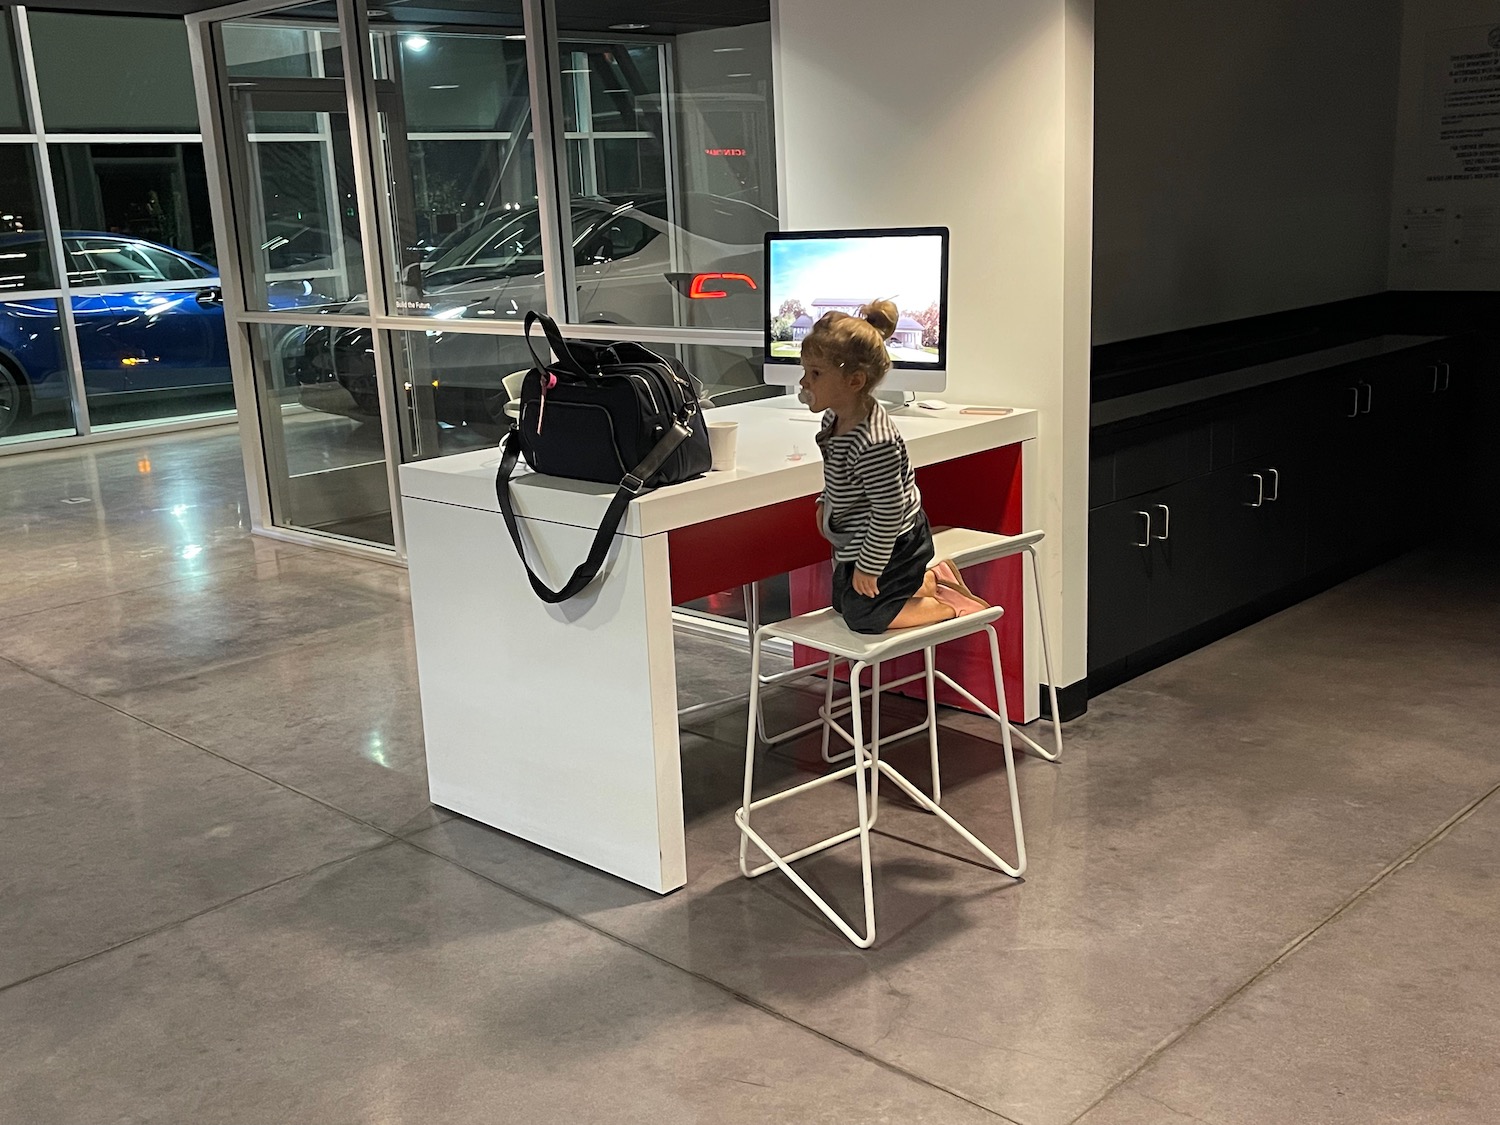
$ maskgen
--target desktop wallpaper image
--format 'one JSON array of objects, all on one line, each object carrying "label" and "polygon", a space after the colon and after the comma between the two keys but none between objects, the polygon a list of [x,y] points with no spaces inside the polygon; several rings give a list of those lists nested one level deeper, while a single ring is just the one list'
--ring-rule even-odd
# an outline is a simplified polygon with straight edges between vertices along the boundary
[{"label": "desktop wallpaper image", "polygon": [[894,363],[932,365],[938,364],[942,281],[942,239],[937,235],[895,235],[870,237],[796,239],[772,243],[769,274],[771,357],[790,360],[800,356],[801,342],[818,318],[832,309],[855,315],[862,304],[879,299],[892,299],[900,312],[896,332],[886,345]]}]

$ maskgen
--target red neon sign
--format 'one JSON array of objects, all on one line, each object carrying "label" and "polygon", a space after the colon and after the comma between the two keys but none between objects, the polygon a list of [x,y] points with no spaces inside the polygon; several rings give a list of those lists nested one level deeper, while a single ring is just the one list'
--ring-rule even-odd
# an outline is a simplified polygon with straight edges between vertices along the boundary
[{"label": "red neon sign", "polygon": [[722,156],[727,157],[748,155],[746,149],[736,147],[734,148],[707,148],[704,150],[706,155],[713,156]]}]

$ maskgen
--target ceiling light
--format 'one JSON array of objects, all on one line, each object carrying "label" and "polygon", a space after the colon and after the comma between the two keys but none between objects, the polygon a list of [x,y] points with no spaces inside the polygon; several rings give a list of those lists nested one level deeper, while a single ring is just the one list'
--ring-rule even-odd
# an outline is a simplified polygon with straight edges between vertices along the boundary
[{"label": "ceiling light", "polygon": [[407,48],[415,52],[420,52],[425,50],[430,44],[430,40],[425,36],[418,34],[405,36],[403,39],[403,45]]},{"label": "ceiling light", "polygon": [[635,31],[647,29],[650,25],[646,23],[630,22],[626,22],[608,25],[609,30],[626,31]]},{"label": "ceiling light", "polygon": [[458,84],[439,84],[427,87],[431,90],[452,90],[460,88]]},{"label": "ceiling light", "polygon": [[754,76],[751,72],[741,72],[739,73],[733,73],[728,75],[729,78],[749,78]]},{"label": "ceiling light", "polygon": [[384,10],[380,9],[368,9],[366,13],[367,18],[379,18],[387,16],[388,13]]},{"label": "ceiling light", "polygon": [[514,34],[510,35],[507,35],[502,38],[512,41],[524,41],[525,37],[525,34]]},{"label": "ceiling light", "polygon": [[737,46],[729,47],[713,48],[713,53],[726,53],[743,51],[745,48]]}]

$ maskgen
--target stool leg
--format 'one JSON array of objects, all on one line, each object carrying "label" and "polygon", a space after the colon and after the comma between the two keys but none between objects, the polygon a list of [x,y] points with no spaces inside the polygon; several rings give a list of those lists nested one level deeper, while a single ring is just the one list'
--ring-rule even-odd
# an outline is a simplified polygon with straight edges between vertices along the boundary
[{"label": "stool leg", "polygon": [[1018,727],[1013,728],[1016,736],[1032,751],[1045,760],[1053,762],[1059,761],[1062,752],[1063,736],[1056,690],[1056,677],[1053,664],[1044,605],[1038,558],[1033,548],[1029,546],[1024,550],[1029,559],[1037,605],[1039,628],[1042,642],[1045,672],[1047,677],[1053,734],[1053,748],[1048,750]]},{"label": "stool leg", "polygon": [[935,651],[933,647],[928,647],[924,651],[928,733],[932,792],[932,799],[935,804],[941,804],[941,788],[935,694]]},{"label": "stool leg", "polygon": [[979,706],[1000,725],[1017,853],[1017,865],[1012,866],[969,830],[886,762],[878,763],[876,769],[885,774],[919,806],[932,813],[961,836],[1002,872],[1019,879],[1027,867],[1009,724],[1005,708],[1002,674],[997,633],[992,625],[985,625],[990,638],[992,665],[1000,710],[992,711],[963,687],[943,673],[937,673],[943,681]]},{"label": "stool leg", "polygon": [[[851,686],[853,693],[852,724],[856,762],[855,778],[865,912],[865,935],[862,939],[841,919],[831,914],[834,920],[857,947],[866,948],[873,944],[876,934],[870,842],[869,838],[872,819],[867,801],[866,786],[873,783],[873,776],[876,772],[870,750],[864,745],[862,709],[858,684],[864,668],[863,663],[855,663],[851,668]],[[872,705],[878,714],[878,700],[879,664],[872,670],[872,684],[875,694]]]},{"label": "stool leg", "polygon": [[757,743],[757,709],[760,699],[760,675],[761,637],[758,630],[752,634],[751,645],[750,692],[747,721],[746,756],[743,786],[743,802],[739,812],[743,820],[739,844],[739,864],[742,874],[749,879],[751,875],[747,860],[747,847],[749,840],[746,830],[749,826],[754,780],[754,768]]},{"label": "stool leg", "polygon": [[1013,873],[1017,878],[1025,873],[1027,863],[1010,725],[1005,694],[998,636],[993,624],[985,628],[989,636],[994,680],[997,697],[1004,759],[1017,854],[1017,863]]},{"label": "stool leg", "polygon": [[[856,827],[786,856],[779,855],[750,827],[747,810],[751,807],[750,769],[747,765],[745,805],[735,814],[741,828],[741,871],[749,878],[772,868],[780,869],[804,895],[857,947],[869,948],[875,941],[875,920],[871,855],[869,838],[871,825],[867,795],[868,778],[874,771],[869,750],[865,745],[859,683],[865,665],[856,663],[851,668],[851,683],[853,690],[853,737],[856,763],[778,794],[762,799],[762,803],[774,802],[849,776],[855,779],[858,822]],[[861,870],[864,899],[865,935],[858,934],[833,908],[790,864],[796,860],[858,836],[861,848]],[[754,871],[750,870],[744,857],[747,840],[751,840],[772,862]],[[752,742],[747,756],[754,753]]]},{"label": "stool leg", "polygon": [[[753,643],[761,623],[758,584],[748,583],[742,586],[742,597],[745,607],[747,627]],[[758,735],[764,741],[766,731],[763,702],[758,691],[751,711]],[[760,677],[757,670],[755,677],[758,686]]]},{"label": "stool leg", "polygon": [[[870,779],[870,824],[872,828],[879,815],[879,774],[878,770],[881,721],[880,711],[881,703],[881,665],[877,663],[871,666],[872,684],[871,700],[872,704],[870,746],[871,774]],[[858,737],[858,728],[856,728],[856,740]]]},{"label": "stool leg", "polygon": [[825,697],[822,715],[821,746],[821,756],[825,763],[831,763],[852,756],[852,751],[845,751],[835,755],[830,755],[830,734],[833,722],[832,714],[836,681],[835,674],[837,659],[830,654],[825,673]]}]

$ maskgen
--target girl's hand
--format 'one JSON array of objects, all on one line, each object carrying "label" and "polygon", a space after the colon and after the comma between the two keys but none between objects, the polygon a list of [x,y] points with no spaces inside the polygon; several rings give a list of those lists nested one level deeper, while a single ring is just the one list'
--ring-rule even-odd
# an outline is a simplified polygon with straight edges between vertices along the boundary
[{"label": "girl's hand", "polygon": [[877,576],[872,576],[855,567],[852,577],[852,584],[854,588],[860,595],[870,598],[877,596],[879,591]]}]

